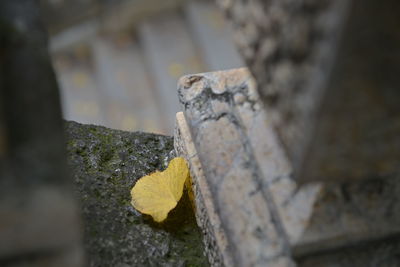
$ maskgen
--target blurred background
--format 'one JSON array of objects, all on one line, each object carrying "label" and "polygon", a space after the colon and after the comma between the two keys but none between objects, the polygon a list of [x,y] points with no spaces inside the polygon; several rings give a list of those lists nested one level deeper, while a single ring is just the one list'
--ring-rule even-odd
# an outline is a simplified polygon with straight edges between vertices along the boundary
[{"label": "blurred background", "polygon": [[231,29],[214,1],[195,0],[41,0],[42,14],[50,34],[49,47],[60,88],[64,118],[82,123],[101,125],[112,128],[133,131],[142,131],[172,135],[176,112],[180,110],[176,91],[178,78],[186,74],[234,68],[245,66],[235,48]]}]

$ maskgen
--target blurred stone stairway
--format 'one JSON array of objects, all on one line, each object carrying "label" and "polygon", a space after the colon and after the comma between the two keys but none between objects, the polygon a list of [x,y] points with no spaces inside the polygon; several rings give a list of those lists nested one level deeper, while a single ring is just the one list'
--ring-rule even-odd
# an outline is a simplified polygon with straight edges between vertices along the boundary
[{"label": "blurred stone stairway", "polygon": [[233,45],[231,30],[213,1],[141,1],[137,0],[113,1],[76,1],[48,0],[43,3],[43,11],[51,36],[50,49],[61,90],[64,115],[65,119],[86,123],[102,125],[113,128],[132,131],[139,130],[172,135],[176,111],[180,109],[177,96],[177,79],[185,74],[239,67],[245,65]]}]

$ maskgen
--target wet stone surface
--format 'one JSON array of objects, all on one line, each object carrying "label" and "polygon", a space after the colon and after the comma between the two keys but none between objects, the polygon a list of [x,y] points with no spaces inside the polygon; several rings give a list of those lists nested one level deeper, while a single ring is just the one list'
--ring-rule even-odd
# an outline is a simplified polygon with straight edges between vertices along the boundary
[{"label": "wet stone surface", "polygon": [[109,129],[100,126],[84,125],[73,122],[66,122],[68,158],[79,198],[81,202],[82,214],[84,221],[84,237],[87,256],[88,266],[209,266],[203,252],[202,237],[196,223],[192,208],[186,193],[178,204],[177,208],[171,211],[166,221],[161,224],[155,223],[149,216],[143,215],[134,210],[130,203],[130,190],[139,178],[156,170],[163,170],[174,156],[173,147],[173,141],[171,137],[139,132],[127,132]]}]

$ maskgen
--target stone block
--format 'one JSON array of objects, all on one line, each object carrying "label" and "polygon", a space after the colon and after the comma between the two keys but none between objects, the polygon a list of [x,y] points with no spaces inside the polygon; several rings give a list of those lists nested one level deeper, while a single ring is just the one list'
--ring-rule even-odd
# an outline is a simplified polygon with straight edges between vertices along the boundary
[{"label": "stone block", "polygon": [[[269,264],[273,266],[290,266],[289,251],[285,233],[279,221],[279,216],[274,205],[270,192],[262,186],[262,173],[253,155],[251,145],[242,126],[243,122],[234,105],[234,99],[241,102],[243,92],[247,90],[247,83],[253,80],[246,69],[236,69],[234,70],[194,75],[181,78],[179,85],[180,100],[184,108],[184,113],[188,128],[186,132],[187,138],[192,142],[196,152],[192,152],[198,160],[205,178],[197,178],[196,173],[192,171],[194,183],[201,179],[206,184],[209,191],[210,204],[214,206],[208,213],[215,211],[221,223],[221,227],[227,241],[227,249],[220,247],[213,248],[226,252],[233,259],[233,263],[223,262],[227,266],[265,266]],[[176,148],[183,141],[176,139]],[[201,191],[204,186],[197,184]],[[187,157],[191,165],[192,157]],[[197,200],[202,200],[196,196]]]},{"label": "stone block", "polygon": [[228,242],[225,231],[222,227],[219,215],[215,209],[210,189],[203,172],[202,167],[197,155],[186,121],[182,112],[178,112],[176,115],[176,124],[174,138],[174,145],[176,153],[186,159],[190,166],[191,178],[190,183],[191,193],[195,199],[191,199],[194,207],[197,223],[202,230],[203,236],[203,240],[205,247],[205,253],[210,261],[211,266],[233,266],[233,260],[228,247]]},{"label": "stone block", "polygon": [[[222,229],[228,244],[223,247],[217,242],[209,243],[233,256],[233,266],[239,262],[239,266],[254,265],[279,266],[281,259],[290,267],[290,260],[328,251],[344,249],[349,246],[356,246],[398,235],[400,222],[399,180],[397,175],[384,179],[374,178],[343,182],[319,182],[300,184],[293,178],[292,167],[281,144],[274,131],[271,119],[265,111],[258,97],[254,81],[245,69],[233,70],[187,76],[180,80],[179,89],[180,99],[184,109],[184,114],[177,114],[177,132],[175,140],[175,147],[178,154],[185,156],[191,167],[196,204],[219,218],[218,229]],[[201,222],[206,211],[197,212],[198,221],[206,234],[213,235],[213,229],[206,229]],[[207,191],[207,206],[201,195],[202,190]],[[201,178],[196,170],[202,170]]]}]

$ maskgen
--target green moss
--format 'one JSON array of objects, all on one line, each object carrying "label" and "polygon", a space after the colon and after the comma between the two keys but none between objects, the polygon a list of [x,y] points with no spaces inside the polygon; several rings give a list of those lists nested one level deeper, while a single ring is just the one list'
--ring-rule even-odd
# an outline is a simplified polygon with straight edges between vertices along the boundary
[{"label": "green moss", "polygon": [[132,133],[108,129],[103,127],[84,125],[68,122],[66,126],[68,137],[67,145],[70,165],[73,171],[77,190],[80,197],[85,225],[85,244],[87,249],[90,266],[117,266],[123,264],[130,266],[208,266],[207,260],[203,255],[202,236],[196,224],[192,208],[186,194],[164,223],[156,224],[149,216],[142,215],[133,209],[130,203],[130,190],[136,181],[141,177],[156,170],[163,170],[173,155],[173,141],[171,137],[136,132]]}]

